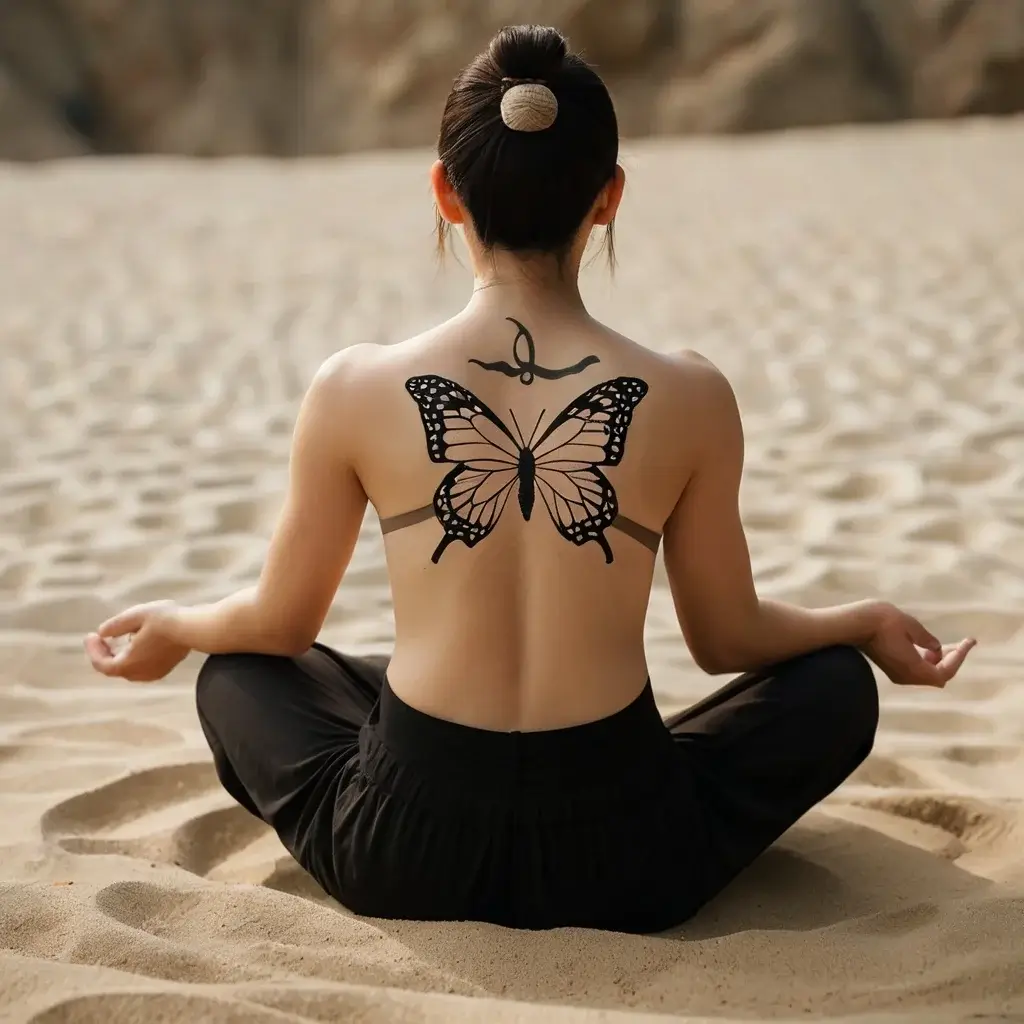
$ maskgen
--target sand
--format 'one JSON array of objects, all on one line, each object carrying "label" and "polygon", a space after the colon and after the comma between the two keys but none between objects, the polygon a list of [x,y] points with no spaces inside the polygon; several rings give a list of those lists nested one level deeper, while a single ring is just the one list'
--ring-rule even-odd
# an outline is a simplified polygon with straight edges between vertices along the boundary
[{"label": "sand", "polygon": [[[906,604],[948,640],[973,632],[981,644],[948,692],[899,689],[883,680],[881,733],[869,762],[696,919],[668,936],[634,937],[569,929],[530,935],[477,924],[444,925],[360,920],[326,899],[269,832],[219,790],[193,709],[194,655],[167,682],[141,687],[92,675],[80,650],[80,635],[126,603],[162,596],[202,601],[255,579],[282,493],[291,424],[303,389],[321,360],[340,345],[400,339],[455,311],[467,291],[465,269],[432,264],[426,152],[370,155],[333,163],[96,161],[0,171],[0,1020],[44,1022],[567,1022],[842,1017],[907,1020],[1024,1019],[1024,190],[1024,122],[787,134],[761,139],[630,144],[625,155],[631,188],[619,222],[620,272],[612,285],[599,262],[585,275],[594,311],[653,347],[698,347],[735,381],[749,436],[743,508],[762,592],[812,604],[878,594]],[[353,652],[387,649],[393,629],[381,542],[371,515],[322,636]],[[713,687],[687,656],[660,569],[647,634],[658,703],[669,713]]]}]

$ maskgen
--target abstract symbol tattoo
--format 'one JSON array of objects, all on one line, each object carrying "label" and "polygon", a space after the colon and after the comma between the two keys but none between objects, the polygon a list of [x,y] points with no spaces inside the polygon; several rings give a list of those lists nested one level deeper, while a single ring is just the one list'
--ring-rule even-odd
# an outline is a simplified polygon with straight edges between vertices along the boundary
[{"label": "abstract symbol tattoo", "polygon": [[559,535],[580,547],[591,540],[601,546],[608,564],[614,557],[604,534],[618,517],[618,502],[611,484],[597,466],[618,466],[624,454],[627,431],[635,408],[648,392],[648,384],[639,378],[621,376],[596,385],[575,399],[539,434],[543,410],[528,439],[510,410],[516,435],[468,389],[444,377],[426,375],[410,378],[405,386],[419,407],[431,461],[455,465],[435,491],[432,507],[445,535],[431,557],[435,565],[449,544],[457,540],[472,548],[493,531],[514,488],[518,490],[518,505],[525,521],[530,519],[538,492]]},{"label": "abstract symbol tattoo", "polygon": [[[468,361],[488,370],[499,372],[509,377],[519,377],[521,384],[530,385],[537,378],[552,380],[580,373],[589,366],[599,362],[599,357],[590,354],[573,365],[559,369],[551,369],[540,366],[536,362],[535,344],[529,331],[522,323],[511,317],[505,318],[519,329],[513,344],[514,366],[505,361],[486,362],[473,358]],[[519,347],[521,339],[526,343],[526,360],[521,357]]]}]

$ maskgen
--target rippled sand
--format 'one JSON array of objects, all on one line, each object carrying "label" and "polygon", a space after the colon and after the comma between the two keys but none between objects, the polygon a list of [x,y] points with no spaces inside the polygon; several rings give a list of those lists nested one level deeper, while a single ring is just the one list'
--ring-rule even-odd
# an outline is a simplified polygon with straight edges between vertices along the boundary
[{"label": "rippled sand", "polygon": [[[193,658],[167,683],[140,688],[89,674],[79,635],[125,603],[166,596],[199,601],[255,579],[282,494],[290,429],[299,397],[319,362],[339,345],[399,339],[455,311],[468,285],[463,268],[434,269],[424,152],[305,164],[148,162],[0,168],[0,998],[0,1017],[16,1021],[586,1021],[651,1020],[644,1013],[776,1018],[886,1012],[945,1022],[979,1010],[1017,1021],[1024,1004],[1024,414],[1024,122],[629,146],[630,189],[619,223],[620,270],[612,287],[599,263],[585,281],[594,311],[655,348],[698,347],[735,382],[749,433],[744,509],[757,576],[764,593],[816,604],[879,593],[907,604],[948,640],[973,632],[981,641],[961,679],[942,694],[882,686],[883,722],[874,755],[822,810],[810,815],[696,920],[672,936],[643,938],[570,930],[528,935],[480,925],[382,923],[356,918],[326,900],[267,831],[218,789],[192,706]],[[352,651],[386,648],[393,629],[381,542],[370,519],[323,636]],[[665,712],[697,699],[713,685],[689,661],[660,575],[647,630],[653,680]]]}]

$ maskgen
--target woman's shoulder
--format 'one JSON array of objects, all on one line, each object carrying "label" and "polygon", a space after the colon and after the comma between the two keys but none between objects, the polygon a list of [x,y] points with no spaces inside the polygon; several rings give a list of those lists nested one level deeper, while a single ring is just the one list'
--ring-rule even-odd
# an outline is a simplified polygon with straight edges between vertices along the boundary
[{"label": "woman's shoulder", "polygon": [[599,324],[598,329],[621,351],[628,352],[630,359],[660,378],[667,374],[667,380],[674,384],[691,384],[715,387],[726,381],[724,374],[712,361],[695,349],[685,348],[666,352],[651,348],[603,324]]},{"label": "woman's shoulder", "polygon": [[430,332],[403,341],[382,343],[372,342],[355,342],[345,346],[327,357],[317,370],[313,381],[330,387],[361,390],[379,380],[401,370],[402,364],[417,356]]},{"label": "woman's shoulder", "polygon": [[725,375],[711,360],[695,349],[680,349],[667,353],[656,353],[675,380],[690,381],[696,384],[715,386],[716,383],[726,380]]},{"label": "woman's shoulder", "polygon": [[735,398],[731,385],[723,372],[708,358],[694,349],[682,349],[670,352],[660,352],[630,342],[639,357],[636,364],[639,375],[647,375],[655,386],[652,390],[677,407],[681,406],[692,409],[710,404],[733,403]]}]

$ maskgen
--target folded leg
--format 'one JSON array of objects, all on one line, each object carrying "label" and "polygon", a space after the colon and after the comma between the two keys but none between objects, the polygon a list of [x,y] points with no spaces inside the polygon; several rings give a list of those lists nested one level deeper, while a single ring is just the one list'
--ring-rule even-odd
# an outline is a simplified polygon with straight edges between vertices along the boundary
[{"label": "folded leg", "polygon": [[871,752],[878,720],[878,694],[871,667],[862,654],[852,647],[829,647],[738,678],[698,704],[666,720],[666,724],[693,777],[706,824],[710,858],[706,879],[708,900],[808,811],[838,787]]},{"label": "folded leg", "polygon": [[331,847],[337,793],[347,766],[355,763],[359,748],[359,732],[379,697],[388,659],[347,657],[319,644],[297,658],[250,654],[213,655],[205,661],[198,678],[196,699],[200,723],[213,753],[216,770],[223,786],[238,803],[273,827],[294,858],[321,881],[317,865]]}]

